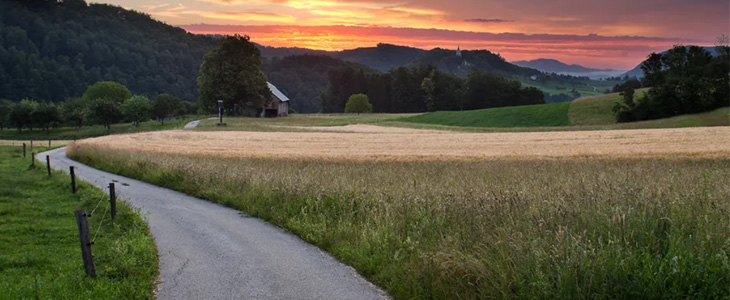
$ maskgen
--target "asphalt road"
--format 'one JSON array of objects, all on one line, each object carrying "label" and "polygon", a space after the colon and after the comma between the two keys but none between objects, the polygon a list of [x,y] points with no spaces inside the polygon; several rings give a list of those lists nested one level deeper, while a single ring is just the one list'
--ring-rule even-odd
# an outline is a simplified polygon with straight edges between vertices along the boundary
[{"label": "asphalt road", "polygon": [[146,216],[159,253],[160,280],[157,293],[157,299],[388,299],[387,294],[357,274],[354,269],[339,262],[328,254],[279,228],[255,218],[249,217],[236,210],[139,181],[101,171],[66,158],[65,147],[38,154],[37,158],[45,160],[45,155],[50,155],[52,167],[67,171],[72,164],[78,177],[98,187],[106,187],[113,179],[119,182],[116,186],[118,196],[132,206],[139,207]]}]

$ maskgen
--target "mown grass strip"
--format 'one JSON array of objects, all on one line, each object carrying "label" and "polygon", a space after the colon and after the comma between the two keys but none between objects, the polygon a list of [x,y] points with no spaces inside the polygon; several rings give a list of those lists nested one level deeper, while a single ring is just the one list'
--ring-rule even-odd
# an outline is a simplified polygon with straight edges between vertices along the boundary
[{"label": "mown grass strip", "polygon": [[569,122],[567,113],[570,106],[570,102],[564,102],[560,103],[507,107],[467,111],[443,111],[413,116],[400,119],[396,121],[441,125],[472,127],[534,127],[567,126]]},{"label": "mown grass strip", "polygon": [[[112,223],[108,215],[100,226],[103,208],[109,204],[108,196],[98,189],[81,182],[78,194],[70,194],[69,176],[63,172],[53,171],[53,176],[49,178],[43,164],[38,162],[35,168],[29,168],[31,160],[22,158],[22,152],[19,147],[0,146],[0,292],[0,298],[5,299],[152,299],[154,283],[158,273],[156,248],[145,223],[140,215],[122,203],[118,201],[118,215]],[[96,265],[97,279],[91,279],[85,274],[80,252],[78,232],[74,215],[75,209],[86,209],[89,213],[98,202],[101,208],[89,219],[91,229],[100,229],[92,249]]]}]

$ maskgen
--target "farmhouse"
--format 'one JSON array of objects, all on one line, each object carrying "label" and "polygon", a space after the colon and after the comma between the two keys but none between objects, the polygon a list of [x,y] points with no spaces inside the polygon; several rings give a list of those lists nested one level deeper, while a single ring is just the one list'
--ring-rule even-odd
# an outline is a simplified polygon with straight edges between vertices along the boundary
[{"label": "farmhouse", "polygon": [[268,87],[273,95],[272,99],[269,104],[264,111],[264,117],[279,117],[288,115],[289,105],[289,98],[285,95],[272,84],[267,82]]}]

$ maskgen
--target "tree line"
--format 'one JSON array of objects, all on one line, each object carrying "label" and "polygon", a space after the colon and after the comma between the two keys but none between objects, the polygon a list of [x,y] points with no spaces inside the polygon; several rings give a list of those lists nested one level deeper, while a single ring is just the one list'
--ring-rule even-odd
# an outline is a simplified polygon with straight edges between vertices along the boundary
[{"label": "tree line", "polygon": [[60,102],[40,101],[26,99],[16,102],[5,99],[0,100],[0,130],[11,127],[16,128],[21,134],[24,129],[32,130],[36,128],[44,131],[63,126],[74,126],[77,130],[86,125],[102,125],[109,130],[113,124],[123,121],[131,122],[136,126],[143,122],[154,118],[163,125],[166,118],[193,113],[197,112],[197,104],[184,101],[177,97],[169,94],[160,94],[152,98],[141,95],[132,95],[128,88],[116,82],[99,82],[88,87],[82,97],[70,98]]},{"label": "tree line", "polygon": [[384,73],[367,71],[349,66],[331,68],[328,73],[328,87],[321,97],[323,113],[339,113],[344,111],[346,103],[350,96],[356,94],[364,94],[369,98],[373,112],[388,113],[408,113],[452,110],[466,110],[545,103],[544,95],[539,89],[532,87],[523,87],[519,81],[509,79],[487,72],[473,69],[465,78],[446,72],[441,71],[432,65],[420,65],[412,68],[400,67]]},{"label": "tree line", "polygon": [[[627,122],[665,118],[683,114],[690,114],[703,112],[730,105],[730,86],[729,82],[730,64],[730,50],[725,39],[717,48],[718,55],[714,56],[702,47],[694,46],[687,47],[678,45],[663,54],[651,53],[641,66],[645,77],[640,81],[630,81],[623,85],[617,87],[621,93],[622,101],[616,104],[613,109],[618,122]],[[652,88],[640,97],[635,97],[634,89],[638,86],[647,86]]]}]

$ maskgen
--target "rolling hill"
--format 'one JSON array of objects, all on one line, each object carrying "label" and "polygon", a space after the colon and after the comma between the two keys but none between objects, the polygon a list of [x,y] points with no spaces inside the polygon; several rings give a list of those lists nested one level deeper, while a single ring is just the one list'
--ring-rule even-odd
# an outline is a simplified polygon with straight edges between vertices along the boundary
[{"label": "rolling hill", "polygon": [[598,96],[585,97],[569,102],[555,103],[465,111],[436,112],[417,115],[399,119],[398,121],[428,125],[437,125],[486,128],[509,128],[529,130],[586,130],[609,129],[664,128],[710,126],[730,126],[730,108],[726,107],[712,111],[698,114],[682,115],[664,119],[626,123],[617,123],[612,110],[613,105],[622,98],[617,93]]}]

